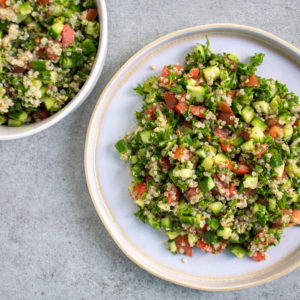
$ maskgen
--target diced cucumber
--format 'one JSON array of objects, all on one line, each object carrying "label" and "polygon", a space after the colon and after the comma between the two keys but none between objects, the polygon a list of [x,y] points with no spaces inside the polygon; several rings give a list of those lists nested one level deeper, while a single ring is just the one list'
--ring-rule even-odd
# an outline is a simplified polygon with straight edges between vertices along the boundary
[{"label": "diced cucumber", "polygon": [[198,242],[199,238],[200,237],[196,234],[193,234],[189,233],[188,236],[188,241],[190,246],[192,247]]},{"label": "diced cucumber", "polygon": [[140,208],[144,208],[145,207],[145,203],[142,198],[135,200],[135,202]]},{"label": "diced cucumber", "polygon": [[125,152],[129,149],[127,144],[124,139],[122,139],[118,141],[115,145],[115,147],[120,154],[121,152],[121,154]]},{"label": "diced cucumber", "polygon": [[250,138],[255,140],[261,142],[265,139],[265,135],[263,131],[261,129],[257,127],[253,127],[251,130]]},{"label": "diced cucumber", "polygon": [[54,40],[55,40],[59,37],[63,30],[64,26],[64,24],[59,22],[60,23],[55,23],[51,26],[50,27],[50,33]]},{"label": "diced cucumber", "polygon": [[258,181],[258,177],[253,176],[249,175],[245,175],[244,179],[243,184],[245,188],[254,189],[258,188],[257,187]]},{"label": "diced cucumber", "polygon": [[50,79],[52,83],[56,83],[57,81],[57,79],[58,75],[56,71],[50,71]]},{"label": "diced cucumber", "polygon": [[280,166],[279,166],[275,168],[274,167],[275,174],[277,177],[281,178],[283,174],[285,166],[285,164],[284,164]]},{"label": "diced cucumber", "polygon": [[172,222],[171,218],[167,217],[163,218],[161,220],[161,226],[167,228],[171,228],[172,226]]},{"label": "diced cucumber", "polygon": [[210,66],[212,67],[208,67],[204,69],[203,70],[203,74],[206,81],[208,85],[212,85],[215,80],[219,78],[220,74],[220,69],[216,66]]},{"label": "diced cucumber", "polygon": [[36,61],[32,61],[32,66],[33,70],[40,71],[38,72],[46,71],[46,62],[48,61],[44,60],[34,60]]},{"label": "diced cucumber", "polygon": [[223,207],[223,203],[219,201],[215,202],[214,202],[209,205],[209,207],[214,214],[218,214],[222,209]]},{"label": "diced cucumber", "polygon": [[237,102],[242,104],[245,105],[250,105],[248,104],[252,101],[251,100],[248,96],[247,94],[241,94],[243,95],[238,95],[236,98]]},{"label": "diced cucumber", "polygon": [[21,121],[12,119],[8,119],[8,126],[11,127],[19,127],[24,123]]},{"label": "diced cucumber", "polygon": [[166,231],[167,236],[168,234],[169,239],[173,240],[174,239],[180,235],[180,232],[176,231]]},{"label": "diced cucumber", "polygon": [[207,157],[202,161],[201,166],[206,170],[210,170],[212,167],[214,163],[214,161],[211,157]]},{"label": "diced cucumber", "polygon": [[287,174],[291,177],[295,176],[296,178],[300,178],[300,168],[295,164],[297,163],[293,163],[289,162],[286,167],[286,170]]},{"label": "diced cucumber", "polygon": [[171,252],[174,254],[178,253],[177,252],[177,249],[176,244],[174,240],[170,240],[172,241],[168,241],[168,248],[170,251]]},{"label": "diced cucumber", "polygon": [[56,99],[52,97],[46,97],[44,101],[45,106],[48,111],[53,112],[57,111],[59,108],[57,104]]},{"label": "diced cucumber", "polygon": [[263,214],[265,214],[267,212],[266,208],[267,207],[259,203],[255,203],[253,207],[253,214],[257,214],[255,213],[259,212]]},{"label": "diced cucumber", "polygon": [[267,125],[262,121],[263,120],[257,117],[253,117],[255,118],[251,121],[251,125],[258,128],[262,131],[264,132],[267,128]]},{"label": "diced cucumber", "polygon": [[232,233],[232,229],[228,227],[225,227],[225,228],[221,230],[221,229],[217,231],[217,235],[223,238],[224,239],[229,239]]},{"label": "diced cucumber", "polygon": [[200,228],[201,221],[202,219],[202,215],[200,214],[196,214],[194,217],[194,227],[196,228]]},{"label": "diced cucumber", "polygon": [[274,97],[270,103],[270,107],[272,111],[273,112],[277,114],[278,112],[280,98],[281,97],[277,96],[275,98]]},{"label": "diced cucumber", "polygon": [[180,222],[184,224],[191,225],[193,225],[194,221],[194,218],[190,216],[180,216],[179,219]]},{"label": "diced cucumber", "polygon": [[229,78],[229,76],[227,70],[223,69],[220,69],[220,79],[223,81]]},{"label": "diced cucumber", "polygon": [[194,171],[190,169],[186,168],[187,169],[176,169],[176,167],[173,171],[173,176],[178,177],[185,179],[192,177],[194,175]]},{"label": "diced cucumber", "polygon": [[253,103],[253,106],[258,113],[261,113],[267,115],[271,112],[271,108],[269,103],[264,101],[257,101]]},{"label": "diced cucumber", "polygon": [[19,12],[22,16],[26,16],[30,14],[31,14],[32,10],[32,8],[29,2],[26,2],[19,5]]},{"label": "diced cucumber", "polygon": [[270,89],[270,96],[272,99],[275,95],[277,91],[277,88],[275,83],[272,83],[269,85]]},{"label": "diced cucumber", "polygon": [[233,144],[236,148],[237,147],[241,146],[244,142],[244,141],[243,137],[240,136],[236,138],[233,140]]},{"label": "diced cucumber", "polygon": [[289,125],[285,125],[283,128],[284,136],[284,140],[288,141],[292,138],[293,132],[293,126]]},{"label": "diced cucumber", "polygon": [[148,216],[148,221],[152,228],[156,229],[160,229],[160,219],[156,218],[152,215],[148,215],[147,218]]},{"label": "diced cucumber", "polygon": [[230,158],[226,155],[222,153],[218,153],[217,155],[213,157],[214,163],[218,165],[224,162],[230,161]]},{"label": "diced cucumber", "polygon": [[187,90],[190,94],[192,98],[196,97],[196,102],[203,102],[205,98],[207,90],[207,88],[202,86],[187,86]]},{"label": "diced cucumber", "polygon": [[246,253],[246,250],[239,245],[235,245],[231,250],[231,251],[235,256],[239,258],[243,258]]},{"label": "diced cucumber", "polygon": [[188,79],[187,82],[187,86],[196,86],[197,85],[197,81],[193,79]]},{"label": "diced cucumber", "polygon": [[210,145],[206,146],[205,146],[201,148],[196,151],[195,150],[195,154],[202,158],[205,158],[209,156],[210,157],[215,155],[216,153],[216,148]]},{"label": "diced cucumber", "polygon": [[215,218],[212,218],[210,221],[209,225],[213,230],[217,230],[218,229],[220,225],[219,221]]},{"label": "diced cucumber", "polygon": [[1,125],[6,122],[6,117],[2,115],[0,115],[0,125]]},{"label": "diced cucumber", "polygon": [[270,164],[272,168],[276,168],[284,164],[284,163],[279,152],[278,153],[277,151],[272,153],[272,156],[270,160]]},{"label": "diced cucumber", "polygon": [[235,98],[232,102],[232,109],[235,114],[241,114],[243,107]]},{"label": "diced cucumber", "polygon": [[96,21],[89,21],[86,27],[86,32],[87,34],[92,36],[96,38],[99,34],[99,23]]},{"label": "diced cucumber", "polygon": [[87,53],[87,54],[89,53],[96,52],[96,48],[94,44],[91,39],[86,39],[82,42],[81,46],[83,50],[83,52]]},{"label": "diced cucumber", "polygon": [[255,150],[255,148],[254,141],[251,139],[241,145],[241,148],[243,152],[251,152]]},{"label": "diced cucumber", "polygon": [[74,67],[72,59],[69,57],[63,57],[62,62],[62,67],[65,69],[69,69]]},{"label": "diced cucumber", "polygon": [[205,50],[203,45],[199,44],[197,44],[194,50],[192,51],[196,54],[201,57],[204,62],[206,59]]},{"label": "diced cucumber", "polygon": [[276,199],[272,198],[268,200],[268,210],[272,212],[276,211],[277,203],[276,204]]},{"label": "diced cucumber", "polygon": [[205,193],[209,192],[210,190],[214,188],[215,184],[213,179],[210,177],[206,177],[200,181],[200,186],[201,190]]},{"label": "diced cucumber", "polygon": [[246,123],[250,124],[249,123],[251,122],[255,115],[253,108],[249,106],[245,106],[241,113],[241,114]]},{"label": "diced cucumber", "polygon": [[162,202],[158,203],[158,207],[163,211],[167,212],[171,210],[170,204],[168,203],[160,203]]},{"label": "diced cucumber", "polygon": [[150,142],[151,135],[151,131],[150,130],[146,130],[139,133],[139,134],[141,141],[145,144],[149,144]]},{"label": "diced cucumber", "polygon": [[231,52],[228,56],[228,57],[230,60],[234,60],[234,61],[238,62],[238,59],[237,55],[233,52]]},{"label": "diced cucumber", "polygon": [[9,118],[19,121],[23,122],[22,123],[26,121],[28,116],[28,114],[24,111],[15,111],[17,112],[13,112],[9,113]]}]

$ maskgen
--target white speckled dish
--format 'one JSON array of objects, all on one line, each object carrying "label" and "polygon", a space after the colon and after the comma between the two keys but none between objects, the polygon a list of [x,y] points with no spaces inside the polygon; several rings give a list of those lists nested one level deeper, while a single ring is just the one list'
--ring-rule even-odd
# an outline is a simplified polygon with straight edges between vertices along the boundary
[{"label": "white speckled dish", "polygon": [[[259,68],[257,74],[266,77],[273,77],[286,84],[290,90],[300,96],[300,51],[286,42],[262,30],[244,26],[228,24],[217,24],[196,27],[183,30],[165,36],[148,45],[131,58],[116,74],[103,92],[99,100],[92,116],[87,134],[85,153],[85,168],[87,181],[90,193],[99,216],[109,232],[122,251],[133,261],[141,267],[159,277],[177,284],[197,289],[214,290],[230,290],[244,288],[264,283],[283,275],[300,265],[300,228],[286,228],[280,245],[269,250],[270,259],[259,263],[249,258],[239,259],[227,251],[218,255],[207,254],[196,248],[192,257],[185,264],[181,261],[182,255],[172,255],[167,249],[167,238],[164,234],[151,228],[149,224],[144,224],[132,214],[138,209],[128,194],[128,186],[131,180],[127,165],[119,159],[119,155],[114,148],[114,144],[122,135],[131,130],[131,126],[135,124],[135,111],[141,107],[141,97],[132,90],[137,84],[141,83],[149,77],[160,74],[163,64],[183,63],[186,53],[192,50],[197,42],[204,43],[206,33],[210,39],[212,50],[216,52],[235,52],[241,60],[245,60],[255,53],[262,52],[266,54],[264,62]],[[150,65],[157,65],[156,71],[151,69]]]},{"label": "white speckled dish", "polygon": [[44,120],[39,122],[21,126],[22,127],[16,127],[0,126],[0,140],[9,140],[21,138],[35,134],[48,128],[55,124],[65,117],[81,105],[86,99],[92,91],[98,80],[103,68],[106,56],[107,48],[107,12],[106,7],[105,0],[95,0],[97,5],[98,13],[100,24],[100,29],[99,44],[95,61],[94,65],[85,83],[78,93],[69,103],[56,113],[50,117]]}]

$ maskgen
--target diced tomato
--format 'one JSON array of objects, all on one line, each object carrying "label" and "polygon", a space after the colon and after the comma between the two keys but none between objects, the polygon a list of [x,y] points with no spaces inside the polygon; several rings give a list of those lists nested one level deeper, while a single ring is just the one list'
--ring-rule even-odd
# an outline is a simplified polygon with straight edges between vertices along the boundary
[{"label": "diced tomato", "polygon": [[41,59],[45,58],[45,48],[40,48],[37,52],[38,59],[39,58],[43,58]]},{"label": "diced tomato", "polygon": [[177,201],[180,199],[181,195],[181,190],[173,184],[166,192],[167,192],[167,196],[166,196],[168,204],[169,203],[179,202]]},{"label": "diced tomato", "polygon": [[222,167],[223,167],[229,170],[234,170],[234,168],[232,163],[229,159],[228,161],[226,161],[222,163]]},{"label": "diced tomato", "polygon": [[57,61],[59,58],[59,56],[55,54],[48,48],[47,47],[45,51],[47,56],[52,62],[57,62]]},{"label": "diced tomato", "polygon": [[87,20],[92,21],[94,21],[96,18],[98,14],[98,10],[97,9],[89,8],[87,11],[87,17],[86,15]]},{"label": "diced tomato", "polygon": [[228,92],[227,90],[226,94],[230,95],[233,100],[236,96],[237,91],[235,90],[230,91],[232,92]]},{"label": "diced tomato", "polygon": [[240,175],[249,174],[253,171],[252,170],[246,163],[241,162],[237,165],[239,166],[235,169],[234,170],[236,173]]},{"label": "diced tomato", "polygon": [[211,246],[213,245],[207,244],[202,240],[204,239],[200,239],[197,243],[197,247],[198,247],[202,250],[209,253],[213,253],[214,251],[213,247]]},{"label": "diced tomato", "polygon": [[[160,76],[159,79],[160,82],[166,85],[169,85],[170,82],[168,78],[165,77],[170,74],[170,71],[168,67],[169,66],[164,66]],[[177,65],[173,65],[172,68],[172,72],[171,70],[172,74],[173,72],[177,74],[182,74],[184,67],[182,66]]]},{"label": "diced tomato", "polygon": [[256,190],[252,189],[246,188],[245,190],[244,188],[244,193],[245,193],[247,197],[252,197],[254,195],[255,191]]},{"label": "diced tomato", "polygon": [[151,175],[146,175],[145,177],[145,181],[148,182],[154,179],[153,178]]},{"label": "diced tomato", "polygon": [[174,155],[178,160],[182,162],[186,161],[190,161],[192,159],[193,155],[193,153],[187,149],[185,148],[177,148],[177,149],[174,153]]},{"label": "diced tomato", "polygon": [[284,133],[282,128],[280,126],[276,126],[276,125],[272,127],[271,127],[268,132],[274,139],[278,137],[284,136],[283,135]]},{"label": "diced tomato", "polygon": [[16,73],[23,73],[27,70],[25,68],[17,66],[14,66],[13,72]]},{"label": "diced tomato", "polygon": [[161,167],[165,170],[169,170],[171,167],[170,160],[169,162],[169,158],[168,156],[164,156],[166,157],[162,157],[160,160],[160,163]]},{"label": "diced tomato", "polygon": [[214,134],[217,135],[225,140],[228,138],[229,132],[229,131],[223,128],[217,128],[214,130]]},{"label": "diced tomato", "polygon": [[293,223],[295,224],[299,224],[300,222],[300,210],[298,209],[293,209],[293,217],[295,222]]},{"label": "diced tomato", "polygon": [[0,6],[3,8],[7,7],[6,6],[6,0],[0,0]]},{"label": "diced tomato", "polygon": [[233,72],[235,72],[237,69],[237,65],[236,61],[232,60],[230,60],[229,63],[229,69]]},{"label": "diced tomato", "polygon": [[225,143],[228,137],[227,131],[223,129],[217,128],[214,130],[214,134],[218,135],[219,136],[218,140],[221,146],[221,148],[223,152],[227,152],[231,146],[232,145],[228,143]]},{"label": "diced tomato", "polygon": [[189,196],[187,197],[192,197],[198,194],[197,193],[198,188],[190,188],[188,191],[187,195]]},{"label": "diced tomato", "polygon": [[221,140],[220,138],[218,139],[221,146],[221,148],[223,152],[226,152],[230,149],[231,145],[232,144],[224,144]]},{"label": "diced tomato", "polygon": [[167,106],[170,110],[174,110],[178,101],[177,100],[175,97],[174,93],[170,92],[165,92],[164,94],[164,98]]},{"label": "diced tomato", "polygon": [[258,157],[262,155],[266,150],[267,152],[268,146],[265,144],[260,145],[256,150],[257,151],[258,151],[255,156]]},{"label": "diced tomato", "polygon": [[65,24],[62,33],[62,45],[63,47],[67,47],[71,44],[74,44],[75,40],[75,36],[73,28],[68,24]]},{"label": "diced tomato", "polygon": [[137,199],[141,198],[144,194],[145,193],[147,192],[147,184],[144,182],[143,182],[139,183],[139,184],[135,186],[134,191],[135,189],[135,195]]},{"label": "diced tomato", "polygon": [[299,121],[299,119],[297,119],[293,125],[293,126],[298,127]]},{"label": "diced tomato", "polygon": [[283,209],[282,214],[285,215],[291,216],[293,213],[291,209]]},{"label": "diced tomato", "polygon": [[205,82],[204,77],[203,79],[202,75],[198,81],[198,85],[202,86],[202,83]]},{"label": "diced tomato", "polygon": [[50,1],[48,0],[38,0],[39,4],[44,5],[48,3]]},{"label": "diced tomato", "polygon": [[229,196],[232,197],[237,193],[236,187],[232,184],[234,183],[229,183]]},{"label": "diced tomato", "polygon": [[259,262],[266,258],[266,256],[259,251],[256,253],[257,254],[251,257],[256,261]]},{"label": "diced tomato", "polygon": [[254,86],[258,86],[259,84],[259,82],[254,72],[253,75],[249,77],[248,78],[247,82],[244,83],[244,86],[249,86],[247,87]]},{"label": "diced tomato", "polygon": [[230,125],[234,125],[235,123],[234,119],[235,115],[232,113],[228,113],[221,112],[217,113],[217,116],[216,116],[218,120],[220,120],[224,121],[228,124]]},{"label": "diced tomato", "polygon": [[221,101],[219,104],[219,109],[224,113],[233,113],[232,109],[231,108],[225,101]]},{"label": "diced tomato", "polygon": [[202,113],[205,112],[205,107],[201,105],[190,105],[189,109],[192,114],[196,116],[201,118],[205,118],[205,115]]},{"label": "diced tomato", "polygon": [[184,72],[184,67],[179,65],[173,65],[172,67],[173,69],[172,70],[177,74],[182,74],[183,70]]},{"label": "diced tomato", "polygon": [[42,110],[33,112],[32,115],[33,119],[37,121],[38,120],[43,120],[49,117],[49,112],[45,109]]},{"label": "diced tomato", "polygon": [[152,121],[156,119],[155,113],[157,109],[157,105],[155,104],[154,103],[151,107],[147,108],[146,107],[145,113],[146,111],[148,121]]},{"label": "diced tomato", "polygon": [[178,250],[180,251],[180,250],[184,252],[187,256],[192,257],[192,252],[193,252],[192,248],[189,243],[188,240],[187,236],[181,237],[183,236],[180,236],[175,239],[175,243]]},{"label": "diced tomato", "polygon": [[258,237],[260,241],[260,244],[264,245],[268,245],[273,243],[275,240],[275,238],[271,236],[267,238],[269,239],[266,242],[265,238],[265,234],[264,236],[263,231],[262,231],[260,232],[256,235],[257,239]]},{"label": "diced tomato", "polygon": [[240,132],[240,136],[242,136],[242,138],[246,141],[248,141],[250,139],[250,135],[248,131],[245,129],[244,129]]},{"label": "diced tomato", "polygon": [[183,121],[183,124],[181,124],[185,127],[192,129],[193,125],[192,122]]},{"label": "diced tomato", "polygon": [[189,73],[188,76],[188,78],[191,78],[196,79],[198,77],[199,73],[199,68],[192,68]]},{"label": "diced tomato", "polygon": [[187,110],[188,106],[186,102],[181,101],[180,100],[176,106],[175,107],[175,111],[178,112],[176,113],[180,115],[182,114]]},{"label": "diced tomato", "polygon": [[270,118],[266,120],[267,125],[269,128],[279,124],[279,121],[275,118]]}]

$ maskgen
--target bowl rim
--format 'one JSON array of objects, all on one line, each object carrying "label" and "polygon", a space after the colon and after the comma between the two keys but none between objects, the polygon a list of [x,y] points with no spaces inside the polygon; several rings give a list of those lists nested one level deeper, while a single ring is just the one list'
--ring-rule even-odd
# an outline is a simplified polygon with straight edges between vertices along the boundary
[{"label": "bowl rim", "polygon": [[[94,194],[97,188],[93,187],[89,175],[92,175],[93,169],[88,159],[93,151],[95,151],[96,143],[91,135],[92,130],[94,130],[94,120],[96,113],[100,109],[99,106],[103,104],[103,99],[115,81],[125,68],[145,51],[159,43],[169,38],[192,31],[216,28],[221,30],[224,29],[240,30],[255,33],[262,36],[265,36],[274,41],[287,47],[293,54],[300,55],[300,50],[296,47],[282,39],[266,31],[254,27],[243,25],[228,23],[214,23],[216,24],[211,24],[196,26],[172,32],[161,37],[150,43],[134,54],[115,74],[102,92],[96,104],[89,123],[86,136],[84,159],[84,165],[87,184],[90,195],[96,210],[102,222],[114,241],[120,249],[130,260],[143,269],[153,275],[159,278],[173,283],[179,285],[199,290],[214,291],[220,291],[239,290],[263,284],[278,278],[292,271],[300,266],[300,260],[293,263],[277,273],[262,279],[258,278],[257,280],[253,279],[251,283],[239,283],[235,286],[233,285],[229,287],[211,287],[200,285],[186,281],[182,282],[175,277],[171,278],[166,274],[160,273],[158,269],[152,266],[150,267],[142,264],[142,260],[137,258],[130,253],[130,249],[123,247],[122,242],[118,240],[118,237],[111,225],[110,216],[106,216],[106,212],[102,211]],[[100,191],[99,200],[105,202]]]},{"label": "bowl rim", "polygon": [[108,18],[106,5],[105,0],[95,0],[97,7],[99,15],[100,23],[100,27],[99,44],[94,64],[90,73],[86,81],[74,98],[66,105],[59,111],[48,118],[44,120],[39,122],[26,125],[19,127],[11,127],[3,126],[2,131],[0,125],[0,140],[12,140],[21,138],[33,135],[42,131],[52,126],[57,123],[68,115],[73,111],[79,107],[87,98],[90,94],[94,88],[102,72],[104,65],[107,52],[108,34]]}]

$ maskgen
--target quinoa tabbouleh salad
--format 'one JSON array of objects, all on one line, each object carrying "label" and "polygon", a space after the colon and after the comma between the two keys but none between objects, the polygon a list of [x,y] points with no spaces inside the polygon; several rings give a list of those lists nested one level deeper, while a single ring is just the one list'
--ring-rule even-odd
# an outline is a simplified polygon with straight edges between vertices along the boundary
[{"label": "quinoa tabbouleh salad", "polygon": [[130,193],[140,209],[134,214],[144,222],[148,221],[154,229],[162,229],[169,238],[169,250],[173,253],[179,253],[191,256],[194,245],[209,253],[219,253],[226,248],[230,249],[234,255],[241,258],[246,254],[257,261],[269,258],[266,253],[268,248],[279,243],[284,227],[300,224],[300,189],[299,185],[300,173],[300,133],[298,97],[288,90],[286,86],[273,79],[266,79],[255,75],[256,67],[263,62],[264,54],[256,54],[252,57],[250,65],[240,62],[234,53],[213,54],[207,41],[206,45],[197,44],[196,48],[185,57],[185,66],[175,65],[164,66],[160,77],[150,77],[143,85],[138,85],[135,91],[143,97],[144,104],[141,111],[137,112],[138,126],[135,132],[128,134],[115,145],[123,160],[129,163],[133,182],[129,187]]},{"label": "quinoa tabbouleh salad", "polygon": [[98,45],[99,25],[97,18],[98,13],[95,2],[91,0],[80,1],[76,0],[30,0],[26,1],[14,0],[0,0],[0,124],[14,127],[43,120],[59,110],[75,96],[88,77],[94,62]]}]

